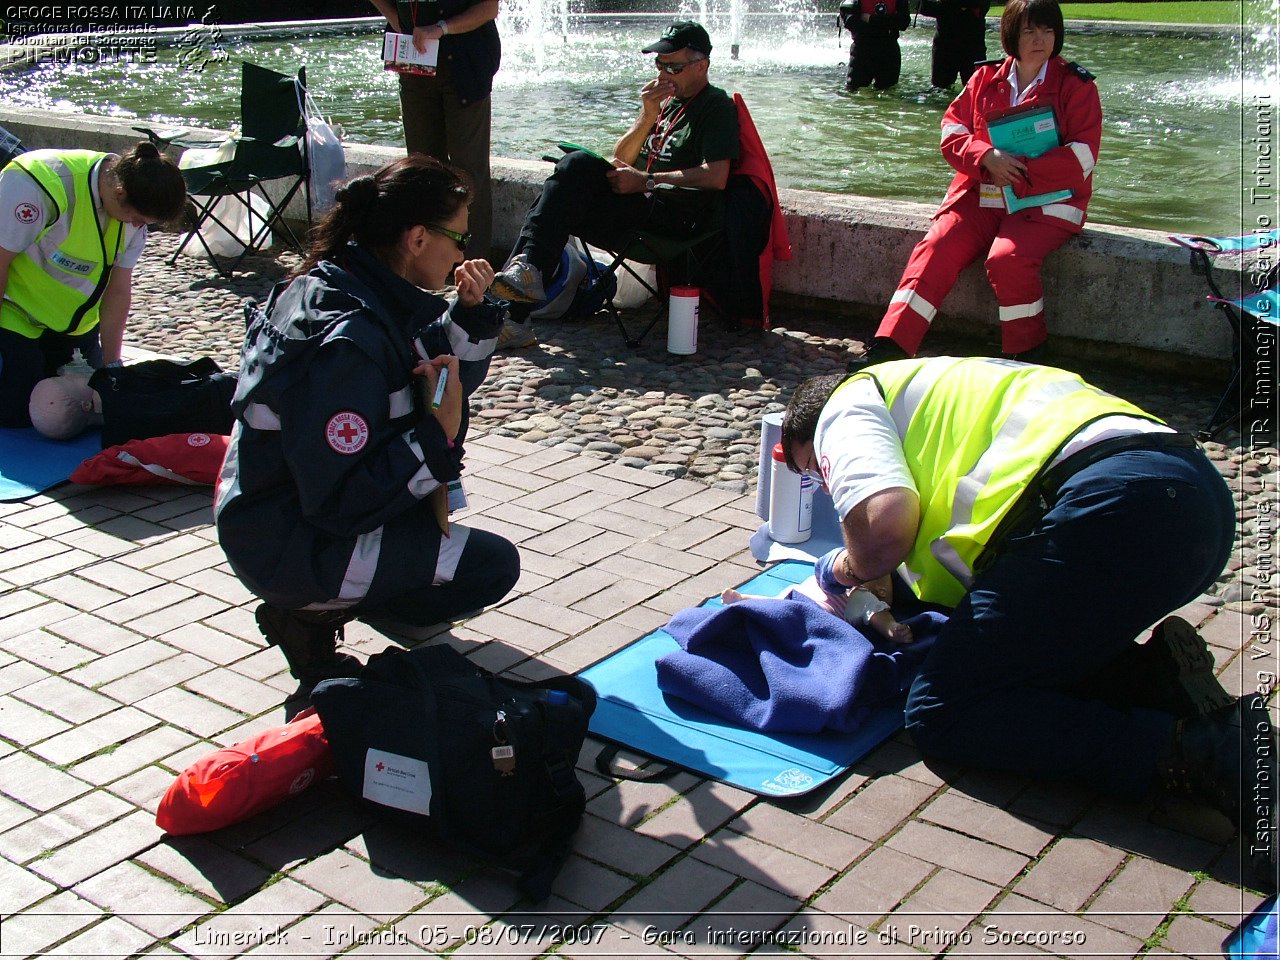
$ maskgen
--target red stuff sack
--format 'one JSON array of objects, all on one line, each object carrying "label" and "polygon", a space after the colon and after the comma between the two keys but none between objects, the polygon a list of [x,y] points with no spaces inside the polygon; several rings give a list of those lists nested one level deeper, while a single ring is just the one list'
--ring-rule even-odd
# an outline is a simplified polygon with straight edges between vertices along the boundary
[{"label": "red stuff sack", "polygon": [[233,746],[224,748],[196,761],[178,776],[161,801],[156,816],[156,824],[169,835],[184,835],[213,831],[242,821],[302,792],[313,783],[333,775],[335,766],[323,726],[314,709],[307,709],[288,724],[268,730]]},{"label": "red stuff sack", "polygon": [[109,447],[83,461],[70,476],[71,482],[87,485],[152,485],[163,484],[212,485],[217,480],[229,441],[227,436],[202,433],[180,433],[129,442]]}]

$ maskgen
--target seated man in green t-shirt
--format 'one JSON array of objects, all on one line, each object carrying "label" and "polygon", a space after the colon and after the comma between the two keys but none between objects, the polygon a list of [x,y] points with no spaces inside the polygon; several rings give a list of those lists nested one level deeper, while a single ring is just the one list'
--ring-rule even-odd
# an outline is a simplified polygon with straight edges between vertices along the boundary
[{"label": "seated man in green t-shirt", "polygon": [[[661,39],[641,51],[654,54],[658,76],[641,87],[641,114],[615,145],[611,164],[590,152],[573,151],[560,160],[526,217],[511,260],[493,282],[493,294],[513,302],[536,303],[545,299],[545,285],[553,280],[569,235],[581,236],[588,242],[616,249],[640,226],[681,237],[696,232],[714,210],[715,200],[728,181],[731,163],[739,154],[737,111],[731,96],[708,82],[710,39],[702,25],[679,20],[668,26]],[[499,340],[499,347],[514,348],[536,343],[529,323],[509,323]]]}]

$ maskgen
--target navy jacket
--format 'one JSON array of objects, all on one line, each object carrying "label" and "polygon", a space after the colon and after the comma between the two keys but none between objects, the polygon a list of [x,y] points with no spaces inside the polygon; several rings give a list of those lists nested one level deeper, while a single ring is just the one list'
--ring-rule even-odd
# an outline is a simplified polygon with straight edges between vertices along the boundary
[{"label": "navy jacket", "polygon": [[436,487],[460,476],[466,420],[452,445],[426,407],[412,369],[422,359],[448,352],[459,356],[461,385],[468,396],[485,377],[503,312],[491,302],[466,310],[410,284],[354,244],[340,266],[326,260],[307,273],[275,288],[263,310],[251,302],[246,308],[248,324],[233,412],[237,418],[214,505],[220,541],[235,573],[252,592],[277,606],[342,608],[375,603],[432,584],[440,539],[439,525],[427,498]]}]

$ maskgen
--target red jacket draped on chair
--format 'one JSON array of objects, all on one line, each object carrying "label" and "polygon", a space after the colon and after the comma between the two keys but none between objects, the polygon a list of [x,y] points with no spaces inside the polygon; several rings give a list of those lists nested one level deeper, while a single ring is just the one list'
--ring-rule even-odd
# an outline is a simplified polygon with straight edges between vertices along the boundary
[{"label": "red jacket draped on chair", "polygon": [[762,295],[763,316],[758,318],[765,329],[769,328],[769,302],[772,285],[772,268],[774,260],[789,261],[793,257],[784,217],[778,199],[776,183],[771,163],[746,104],[740,94],[735,93],[733,99],[738,112],[740,151],[739,157],[731,167],[731,174],[748,176],[770,204],[771,218],[769,238],[759,258],[759,272]]}]

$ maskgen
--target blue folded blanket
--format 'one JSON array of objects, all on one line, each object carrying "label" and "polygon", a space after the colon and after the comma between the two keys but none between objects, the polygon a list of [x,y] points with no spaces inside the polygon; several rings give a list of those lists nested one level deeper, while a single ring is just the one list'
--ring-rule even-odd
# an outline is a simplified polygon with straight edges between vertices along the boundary
[{"label": "blue folded blanket", "polygon": [[759,731],[808,733],[828,730],[844,732],[855,730],[873,708],[903,696],[946,617],[929,611],[905,621],[912,627],[916,641],[908,646],[876,644],[856,628],[805,597],[793,599],[752,599],[726,605],[690,608],[677,613],[665,628],[682,648],[657,660],[657,684],[664,693],[682,698],[721,717]]}]

